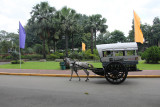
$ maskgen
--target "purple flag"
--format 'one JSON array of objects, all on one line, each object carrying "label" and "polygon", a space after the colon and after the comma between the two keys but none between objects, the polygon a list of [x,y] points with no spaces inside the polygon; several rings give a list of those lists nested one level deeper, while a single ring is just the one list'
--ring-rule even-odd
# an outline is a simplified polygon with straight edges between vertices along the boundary
[{"label": "purple flag", "polygon": [[23,49],[25,48],[25,44],[26,34],[24,29],[20,22],[19,23],[19,44],[20,48],[24,48]]}]

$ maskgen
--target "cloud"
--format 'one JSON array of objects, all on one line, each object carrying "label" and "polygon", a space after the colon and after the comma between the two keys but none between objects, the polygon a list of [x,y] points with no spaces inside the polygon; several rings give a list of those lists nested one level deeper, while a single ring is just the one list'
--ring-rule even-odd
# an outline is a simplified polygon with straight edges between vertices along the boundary
[{"label": "cloud", "polygon": [[[125,33],[125,36],[127,36],[129,31],[131,29],[133,17],[133,11],[134,9],[141,19],[142,24],[146,23],[151,25],[154,18],[158,16],[159,16],[160,6],[160,1],[158,0],[48,0],[50,6],[53,6],[58,10],[65,6],[75,9],[78,13],[90,15],[95,14],[100,14],[107,19],[108,30],[111,32],[115,30],[115,29],[120,30]],[[18,22],[21,21],[22,25],[25,25],[30,17],[30,13],[32,9],[32,7],[44,0],[1,0],[0,13],[0,20],[2,20],[0,24],[0,30],[3,29],[9,32],[13,32],[17,33],[18,26]]]}]

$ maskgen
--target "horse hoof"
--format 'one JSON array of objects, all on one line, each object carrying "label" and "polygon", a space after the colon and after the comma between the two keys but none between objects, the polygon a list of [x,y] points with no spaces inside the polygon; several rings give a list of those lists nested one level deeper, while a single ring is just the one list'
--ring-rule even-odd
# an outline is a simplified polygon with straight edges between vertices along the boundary
[{"label": "horse hoof", "polygon": [[87,82],[87,80],[84,81]]},{"label": "horse hoof", "polygon": [[72,79],[68,80],[71,81],[71,80]]}]

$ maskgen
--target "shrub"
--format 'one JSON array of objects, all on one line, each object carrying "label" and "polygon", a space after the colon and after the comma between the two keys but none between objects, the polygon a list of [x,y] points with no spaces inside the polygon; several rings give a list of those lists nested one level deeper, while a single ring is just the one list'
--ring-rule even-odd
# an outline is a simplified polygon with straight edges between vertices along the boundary
[{"label": "shrub", "polygon": [[74,51],[76,52],[73,52],[69,54],[69,58],[76,59],[78,59],[79,55],[78,56],[78,52]]},{"label": "shrub", "polygon": [[17,51],[13,51],[11,54],[13,60],[18,60],[19,58],[19,53]]},{"label": "shrub", "polygon": [[[10,64],[20,64],[20,60],[14,60],[10,62],[12,63]],[[21,60],[21,64],[24,64],[24,62],[25,61]]]},{"label": "shrub", "polygon": [[34,50],[30,47],[28,47],[25,52],[25,53],[30,54],[34,53]]},{"label": "shrub", "polygon": [[146,61],[146,63],[158,63],[159,60],[160,62],[160,48],[156,46],[153,46],[151,47],[146,50],[145,51],[142,55],[142,57],[141,55],[142,59],[145,59]]},{"label": "shrub", "polygon": [[42,55],[37,54],[34,54],[30,55],[22,55],[21,58],[23,59],[27,59],[31,60],[36,59],[34,60],[39,60],[43,58]]},{"label": "shrub", "polygon": [[64,54],[62,53],[56,52],[53,54],[62,59],[64,58]]},{"label": "shrub", "polygon": [[61,58],[60,57],[54,54],[49,54],[51,55],[47,55],[47,59],[53,60],[57,59]]},{"label": "shrub", "polygon": [[12,59],[12,56],[6,56],[6,59]]},{"label": "shrub", "polygon": [[63,53],[59,53],[60,58],[63,59],[64,59],[64,54]]}]

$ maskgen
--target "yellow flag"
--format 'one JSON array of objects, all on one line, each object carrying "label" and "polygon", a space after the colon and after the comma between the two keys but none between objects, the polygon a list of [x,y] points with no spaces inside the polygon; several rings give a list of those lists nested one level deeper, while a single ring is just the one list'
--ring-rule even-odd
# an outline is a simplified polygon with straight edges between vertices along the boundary
[{"label": "yellow flag", "polygon": [[82,51],[85,51],[85,45],[82,41]]},{"label": "yellow flag", "polygon": [[144,41],[143,34],[140,28],[140,18],[135,12],[134,10],[134,22],[135,36],[135,42],[139,42],[143,44]]}]

